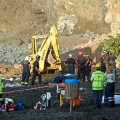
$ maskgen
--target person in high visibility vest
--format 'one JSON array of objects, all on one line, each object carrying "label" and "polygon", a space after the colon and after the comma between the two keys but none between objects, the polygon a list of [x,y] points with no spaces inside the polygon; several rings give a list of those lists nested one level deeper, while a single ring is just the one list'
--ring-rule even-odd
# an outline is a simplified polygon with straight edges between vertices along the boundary
[{"label": "person in high visibility vest", "polygon": [[3,86],[2,88],[3,79],[2,81],[2,76],[0,76],[0,102],[3,102],[3,97],[2,90]]},{"label": "person in high visibility vest", "polygon": [[101,67],[99,63],[97,63],[96,66],[96,71],[92,73],[91,79],[92,85],[93,96],[94,104],[94,108],[96,109],[101,108],[101,104],[102,100],[103,92],[105,81],[105,73],[104,73],[100,70],[100,66]]}]

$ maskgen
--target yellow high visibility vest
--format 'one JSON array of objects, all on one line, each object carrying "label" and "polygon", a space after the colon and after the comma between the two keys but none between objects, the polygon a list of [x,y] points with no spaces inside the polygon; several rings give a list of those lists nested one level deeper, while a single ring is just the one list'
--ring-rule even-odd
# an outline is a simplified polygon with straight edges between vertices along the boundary
[{"label": "yellow high visibility vest", "polygon": [[105,74],[101,71],[96,71],[94,72],[93,73],[93,79],[92,86],[92,90],[103,90],[105,81]]}]

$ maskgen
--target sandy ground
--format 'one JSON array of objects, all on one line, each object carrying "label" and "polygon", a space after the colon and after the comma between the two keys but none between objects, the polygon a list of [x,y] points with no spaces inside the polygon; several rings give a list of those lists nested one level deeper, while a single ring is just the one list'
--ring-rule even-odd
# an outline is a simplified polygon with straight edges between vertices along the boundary
[{"label": "sandy ground", "polygon": [[[4,97],[11,98],[17,103],[20,99],[21,100],[25,103],[26,108],[24,110],[18,111],[17,110],[12,112],[4,112],[0,113],[0,120],[27,120],[25,119],[32,120],[62,120],[60,119],[67,120],[117,120],[119,119],[120,107],[120,106],[117,105],[113,108],[109,109],[103,106],[102,109],[100,109],[96,110],[92,108],[93,104],[92,92],[91,87],[91,83],[89,82],[85,82],[83,83],[79,86],[87,89],[85,90],[80,92],[83,96],[84,100],[81,104],[81,105],[75,108],[75,110],[72,110],[72,113],[69,112],[69,106],[65,101],[62,109],[60,109],[59,105],[59,101],[58,97],[56,93],[56,87],[49,88],[47,83],[45,83],[41,85],[36,84],[35,86],[26,86],[10,88],[4,88],[4,92],[9,92],[14,91],[21,90],[23,91],[18,92],[8,93],[4,94]],[[51,92],[52,96],[51,101],[51,108],[41,111],[40,110],[36,110],[33,108],[37,102],[41,99],[41,95],[46,93],[47,92]],[[116,93],[120,93],[120,88],[119,83],[120,85],[120,80],[117,80],[116,83]],[[47,86],[47,88],[43,88],[34,90],[24,90],[25,89],[41,87],[42,86]]]}]

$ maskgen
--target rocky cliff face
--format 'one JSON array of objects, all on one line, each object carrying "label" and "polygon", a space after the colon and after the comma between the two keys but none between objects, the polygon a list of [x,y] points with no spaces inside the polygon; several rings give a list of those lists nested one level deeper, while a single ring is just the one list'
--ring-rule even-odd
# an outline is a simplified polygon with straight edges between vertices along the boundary
[{"label": "rocky cliff face", "polygon": [[[71,39],[75,40],[75,37],[70,37],[74,35],[78,35],[78,39],[83,38],[89,40],[94,39],[100,35],[97,34],[106,34],[111,33],[113,34],[120,33],[120,1],[118,0],[0,0],[0,43],[5,45],[0,45],[0,52],[2,56],[3,60],[1,58],[1,61],[9,62],[14,63],[16,60],[19,61],[19,58],[23,57],[24,58],[27,53],[27,46],[26,41],[28,43],[32,36],[38,34],[43,34],[48,33],[49,30],[51,25],[54,24],[56,25],[59,32],[59,35],[65,35],[70,36],[67,40],[71,40]],[[64,45],[66,45],[64,37],[60,41],[64,40]],[[82,43],[77,41],[77,45],[81,44]],[[68,50],[67,45],[65,48]],[[16,57],[16,51],[17,52],[17,56],[19,57]],[[63,47],[62,43],[61,46]],[[74,47],[73,45],[72,48]]]},{"label": "rocky cliff face", "polygon": [[44,33],[49,30],[49,29],[52,24],[56,24],[57,27],[59,31],[59,33],[64,34],[79,34],[87,32],[85,31],[87,30],[101,34],[103,33],[107,33],[111,30],[110,29],[109,25],[104,21],[106,11],[107,9],[105,5],[105,1],[103,0],[9,0],[11,1],[0,0],[0,41],[4,39],[4,41],[7,34],[7,39],[11,39],[14,35],[14,39],[27,39],[32,37],[30,36],[40,33]]},{"label": "rocky cliff face", "polygon": [[107,11],[107,15],[106,13],[105,19],[106,23],[110,24],[111,30],[111,34],[115,35],[116,34],[120,34],[120,1],[118,0],[107,0],[106,3]]}]

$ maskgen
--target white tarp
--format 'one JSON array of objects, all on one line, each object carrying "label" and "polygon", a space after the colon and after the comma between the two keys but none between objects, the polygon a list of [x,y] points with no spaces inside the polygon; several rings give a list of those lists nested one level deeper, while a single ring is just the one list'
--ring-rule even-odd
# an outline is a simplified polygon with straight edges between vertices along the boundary
[{"label": "white tarp", "polygon": [[[119,95],[114,95],[115,100],[115,104],[120,104],[120,95],[118,94]],[[104,103],[104,95],[102,98],[102,103]]]},{"label": "white tarp", "polygon": [[9,81],[20,80],[20,78],[12,79],[14,78],[6,78],[2,77],[3,80]]}]

